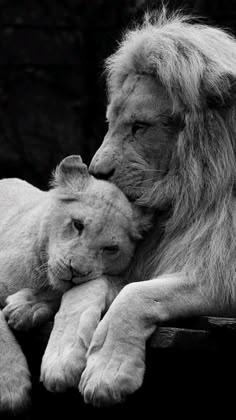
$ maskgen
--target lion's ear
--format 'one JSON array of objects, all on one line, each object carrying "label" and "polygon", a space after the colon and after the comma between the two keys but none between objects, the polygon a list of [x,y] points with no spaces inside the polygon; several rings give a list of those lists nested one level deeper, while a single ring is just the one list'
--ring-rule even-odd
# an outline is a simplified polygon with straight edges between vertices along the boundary
[{"label": "lion's ear", "polygon": [[84,189],[88,182],[91,177],[88,172],[88,168],[82,161],[81,157],[78,155],[72,155],[63,159],[57,167],[53,175],[53,179],[51,183],[52,187],[69,187],[75,190],[80,191]]}]

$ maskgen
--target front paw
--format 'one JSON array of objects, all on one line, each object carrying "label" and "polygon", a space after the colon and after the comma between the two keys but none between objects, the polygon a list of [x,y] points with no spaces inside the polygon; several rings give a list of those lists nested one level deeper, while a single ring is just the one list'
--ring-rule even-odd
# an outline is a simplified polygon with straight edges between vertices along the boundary
[{"label": "front paw", "polygon": [[18,292],[14,294],[9,296],[6,300],[6,305],[3,310],[4,315],[7,321],[9,326],[13,329],[20,331],[26,331],[34,327],[38,326],[47,321],[52,317],[52,310],[50,306],[47,301],[39,300],[31,289],[23,289]]},{"label": "front paw", "polygon": [[30,404],[30,399],[31,385],[30,376],[26,362],[23,355],[20,355],[13,357],[8,353],[8,357],[0,361],[0,413],[12,413],[17,414],[26,411]]},{"label": "front paw", "polygon": [[115,336],[111,336],[107,325],[102,321],[95,334],[91,348],[90,348],[86,367],[81,377],[79,388],[84,397],[85,402],[97,406],[107,406],[119,403],[125,400],[126,396],[136,391],[142,384],[145,368],[145,349],[128,342],[128,340],[121,337],[117,339]]},{"label": "front paw", "polygon": [[47,390],[54,392],[63,392],[67,389],[72,388],[77,388],[83,371],[86,364],[86,354],[94,332],[100,319],[101,315],[100,309],[89,309],[79,313],[71,319],[70,317],[64,319],[64,315],[63,310],[56,315],[53,329],[44,355],[42,360],[41,371],[41,378]]},{"label": "front paw", "polygon": [[41,375],[40,379],[44,384],[47,390],[51,392],[64,392],[70,388],[77,388],[81,375],[86,363],[85,358],[85,353],[79,349],[74,348],[69,345],[65,344],[65,345],[61,352],[57,352],[55,349],[47,350],[47,348],[42,360],[41,371]]}]

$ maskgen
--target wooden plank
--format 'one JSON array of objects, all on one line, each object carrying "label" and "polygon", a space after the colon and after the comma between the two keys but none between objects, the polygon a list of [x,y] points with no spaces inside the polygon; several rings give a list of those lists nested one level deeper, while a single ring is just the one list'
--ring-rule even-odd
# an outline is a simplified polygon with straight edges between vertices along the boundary
[{"label": "wooden plank", "polygon": [[201,317],[199,318],[198,319],[198,325],[207,329],[213,330],[218,329],[218,330],[222,329],[233,332],[236,331],[236,318],[232,318],[214,317]]},{"label": "wooden plank", "polygon": [[149,347],[155,349],[153,348],[167,349],[165,348],[174,349],[189,350],[193,349],[212,350],[216,350],[216,345],[211,339],[209,331],[199,330],[183,329],[179,328],[163,327],[159,327],[156,331],[151,338],[149,342]]},{"label": "wooden plank", "polygon": [[216,317],[212,317],[202,316],[200,317],[183,319],[170,322],[164,326],[182,328],[197,330],[215,330],[215,329],[219,330],[232,331],[236,331],[236,318]]},{"label": "wooden plank", "polygon": [[[174,322],[159,326],[148,342],[148,347],[152,349],[168,349],[216,351],[221,350],[236,350],[236,318],[208,317],[198,317],[179,320]],[[53,326],[53,322],[49,322],[41,327],[33,329],[30,333],[15,333],[22,345],[29,343],[29,336],[31,337],[30,342],[42,349],[46,346],[51,330]]]},{"label": "wooden plank", "polygon": [[216,350],[231,350],[236,348],[236,318],[208,317],[200,317],[180,321],[167,325],[158,327],[157,329],[149,341],[148,346],[153,349],[158,348],[163,348],[189,350],[198,350],[200,349],[209,351]]}]

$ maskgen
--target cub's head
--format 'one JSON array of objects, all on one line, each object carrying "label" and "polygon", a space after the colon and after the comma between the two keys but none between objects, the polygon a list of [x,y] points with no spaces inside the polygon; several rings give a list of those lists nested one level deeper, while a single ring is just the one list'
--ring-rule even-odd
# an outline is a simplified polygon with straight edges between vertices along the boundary
[{"label": "cub's head", "polygon": [[125,195],[114,185],[105,181],[98,180],[89,174],[86,166],[79,156],[69,156],[62,161],[54,173],[53,188],[50,192],[51,198],[51,204],[47,235],[48,239],[48,277],[51,284],[56,287],[65,290],[73,285],[97,278],[103,275],[117,275],[122,273],[128,266],[134,252],[135,244],[141,237],[141,232],[148,229],[150,223],[149,217],[142,214],[139,209],[132,207]]}]

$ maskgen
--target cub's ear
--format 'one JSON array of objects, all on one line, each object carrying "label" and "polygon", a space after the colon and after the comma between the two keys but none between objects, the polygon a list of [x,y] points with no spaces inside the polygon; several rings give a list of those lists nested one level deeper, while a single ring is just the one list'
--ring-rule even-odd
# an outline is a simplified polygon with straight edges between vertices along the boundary
[{"label": "cub's ear", "polygon": [[88,182],[91,176],[89,175],[87,166],[83,163],[81,157],[78,155],[72,155],[63,159],[57,167],[53,174],[53,179],[50,185],[54,187],[60,187],[69,188],[75,191],[80,191],[84,189]]}]

